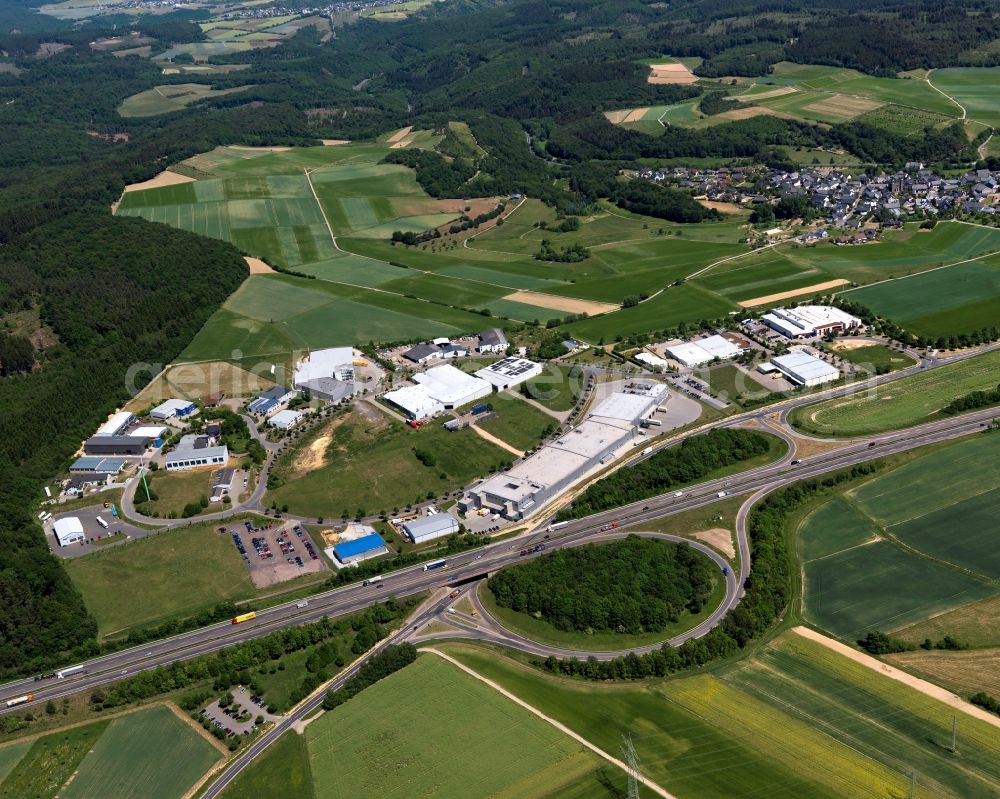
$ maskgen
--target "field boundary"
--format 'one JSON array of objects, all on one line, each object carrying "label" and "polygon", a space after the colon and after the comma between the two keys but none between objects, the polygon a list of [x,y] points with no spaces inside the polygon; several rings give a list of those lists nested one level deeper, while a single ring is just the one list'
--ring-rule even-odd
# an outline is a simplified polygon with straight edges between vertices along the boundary
[{"label": "field boundary", "polygon": [[451,656],[432,647],[422,647],[419,651],[423,653],[431,653],[442,658],[474,678],[484,683],[540,719],[554,727],[600,757],[636,779],[663,799],[678,799],[656,783],[641,774],[633,774],[626,764],[589,741],[560,722],[546,715],[497,683],[463,664]]},{"label": "field boundary", "polygon": [[889,665],[871,656],[856,650],[836,640],[804,626],[795,626],[791,631],[855,662],[918,691],[929,697],[1000,729],[1000,718],[967,702],[959,696],[935,684]]}]

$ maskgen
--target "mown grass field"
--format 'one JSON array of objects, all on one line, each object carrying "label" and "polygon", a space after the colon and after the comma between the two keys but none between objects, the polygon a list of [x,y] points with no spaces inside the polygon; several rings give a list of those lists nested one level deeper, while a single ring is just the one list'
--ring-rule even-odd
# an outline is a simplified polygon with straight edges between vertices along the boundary
[{"label": "mown grass field", "polygon": [[180,799],[201,776],[221,758],[221,753],[199,733],[163,705],[159,705],[111,720],[80,764],[72,781],[59,795],[65,799],[127,799],[138,796],[154,799]]},{"label": "mown grass field", "polygon": [[873,390],[863,391],[847,397],[831,399],[796,409],[788,416],[794,427],[815,435],[838,436],[862,436],[900,429],[938,418],[940,409],[953,400],[974,391],[992,389],[997,385],[1000,366],[1000,350],[991,352],[904,377]]},{"label": "mown grass field", "polygon": [[194,102],[205,99],[211,99],[244,91],[250,87],[236,87],[228,89],[218,90],[206,84],[188,83],[159,86],[142,92],[125,99],[118,108],[118,113],[123,117],[143,117],[154,116],[180,110]]},{"label": "mown grass field", "polygon": [[1000,124],[1000,90],[997,85],[1000,80],[1000,68],[993,67],[983,68],[960,68],[934,69],[929,77],[934,85],[954,98],[966,108],[969,118],[991,125]]},{"label": "mown grass field", "polygon": [[134,627],[152,625],[177,616],[189,616],[225,600],[247,599],[256,593],[248,571],[230,537],[216,532],[217,525],[205,523],[160,533],[89,555],[66,561],[66,568],[98,623],[99,637],[114,636]]},{"label": "mown grass field", "polygon": [[1000,436],[984,435],[934,450],[830,499],[811,513],[798,530],[798,550],[802,563],[805,614],[811,621],[850,641],[872,630],[892,631],[916,624],[965,604],[997,595],[995,581],[1000,575],[1000,559],[995,552],[995,521],[1000,511]]},{"label": "mown grass field", "polygon": [[574,371],[574,367],[565,367],[557,364],[547,363],[543,373],[523,384],[528,397],[556,412],[568,411],[575,406],[584,389],[584,377],[582,371]]},{"label": "mown grass field", "polygon": [[[151,479],[147,478],[151,492],[157,496],[156,500],[148,504],[149,508],[161,517],[180,516],[185,506],[190,503],[198,503],[201,497],[210,495],[210,472],[198,470],[187,472],[177,472],[169,473],[164,470],[155,474]],[[136,494],[136,501],[146,498],[141,485]]]},{"label": "mown grass field", "polygon": [[31,747],[33,743],[32,741],[23,741],[0,747],[0,789],[2,789],[3,782],[7,776]]},{"label": "mown grass field", "polygon": [[921,649],[886,656],[887,660],[894,665],[916,675],[947,688],[962,696],[970,696],[982,691],[995,696],[1000,695],[1000,648],[960,651],[925,651]]},{"label": "mown grass field", "polygon": [[[369,514],[402,506],[453,490],[480,476],[485,476],[513,458],[511,454],[467,429],[449,432],[436,423],[414,430],[386,416],[377,424],[354,412],[336,419],[331,425],[308,439],[287,457],[278,470],[287,483],[267,494],[267,502],[287,503],[291,512],[310,516],[339,517],[344,511],[353,516],[358,508]],[[303,452],[311,451],[317,439],[321,465],[311,460],[309,470],[300,474]],[[417,458],[417,452],[426,454],[434,465],[428,465]]]},{"label": "mown grass field", "polygon": [[1000,647],[1000,595],[966,604],[949,611],[895,631],[894,636],[909,643],[918,644],[928,638],[938,642],[945,635],[950,635],[968,646],[979,647]]},{"label": "mown grass field", "polygon": [[[602,796],[596,774],[602,762],[579,744],[482,683],[434,655],[424,653],[415,663],[379,682],[334,711],[325,714],[306,727],[306,738],[315,799],[335,799],[375,795],[389,799],[433,796],[442,799],[474,799],[492,796],[550,796],[588,784],[588,796]],[[614,775],[617,784],[624,784],[624,774]]]},{"label": "mown grass field", "polygon": [[[998,739],[993,728],[970,721],[970,756],[956,767],[934,741],[939,729],[949,732],[953,710],[808,642],[789,632],[767,645],[755,661],[744,660],[719,672],[637,684],[606,685],[553,679],[523,665],[471,645],[442,644],[443,649],[607,751],[616,751],[623,730],[630,731],[644,774],[677,796],[720,797],[765,795],[775,797],[905,796],[910,784],[909,767],[918,768],[917,797],[976,795],[967,792],[996,780]],[[773,677],[783,685],[776,694],[763,681],[771,675],[758,662],[777,670]]]},{"label": "mown grass field", "polygon": [[843,360],[858,366],[874,374],[888,373],[914,365],[915,361],[907,354],[883,345],[875,344],[854,348],[839,347],[834,343],[829,349],[834,354]]}]

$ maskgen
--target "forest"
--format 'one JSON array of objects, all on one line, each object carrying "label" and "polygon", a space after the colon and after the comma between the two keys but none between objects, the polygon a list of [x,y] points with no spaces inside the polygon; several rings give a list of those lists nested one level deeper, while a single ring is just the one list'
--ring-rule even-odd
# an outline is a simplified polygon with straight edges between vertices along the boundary
[{"label": "forest", "polygon": [[770,450],[769,438],[759,433],[746,430],[723,428],[687,438],[677,446],[662,449],[636,465],[624,467],[599,480],[574,499],[571,505],[560,510],[557,516],[559,520],[575,519],[645,499],[668,491],[676,486],[684,486],[700,480],[716,470],[763,455]]},{"label": "forest", "polygon": [[559,630],[584,632],[605,631],[634,635],[649,632],[659,632],[678,622],[684,612],[697,613],[702,609],[712,590],[714,573],[718,570],[708,559],[687,545],[631,535],[624,540],[557,550],[527,562],[502,569],[489,579],[488,586],[498,605],[545,620]]}]

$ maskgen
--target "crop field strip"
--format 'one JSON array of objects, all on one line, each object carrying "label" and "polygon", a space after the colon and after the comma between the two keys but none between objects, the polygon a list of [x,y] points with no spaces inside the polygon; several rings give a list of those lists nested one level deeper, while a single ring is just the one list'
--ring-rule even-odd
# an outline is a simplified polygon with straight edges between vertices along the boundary
[{"label": "crop field strip", "polygon": [[995,544],[995,520],[1000,514],[1000,438],[985,436],[945,447],[878,476],[821,505],[806,518],[799,530],[799,554],[803,561],[805,610],[810,619],[845,639],[859,638],[870,630],[896,630],[952,610],[961,605],[997,596],[1000,577],[1000,561]]}]

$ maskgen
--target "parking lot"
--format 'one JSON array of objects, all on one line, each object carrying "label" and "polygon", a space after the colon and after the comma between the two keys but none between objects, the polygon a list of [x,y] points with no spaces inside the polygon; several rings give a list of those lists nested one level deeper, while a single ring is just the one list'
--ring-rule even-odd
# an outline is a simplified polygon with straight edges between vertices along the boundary
[{"label": "parking lot", "polygon": [[271,586],[305,574],[318,572],[327,569],[317,548],[307,532],[295,522],[264,522],[245,520],[224,528],[243,558],[249,569],[254,583],[259,588]]},{"label": "parking lot", "polygon": [[[44,528],[51,551],[61,557],[74,557],[97,551],[107,546],[153,534],[159,530],[149,530],[137,527],[112,514],[110,508],[105,508],[102,503],[56,514],[44,522]],[[53,524],[58,518],[78,518],[84,530],[85,540],[81,543],[75,543],[64,547],[60,547],[53,531]],[[104,527],[96,520],[99,516],[108,526]]]},{"label": "parking lot", "polygon": [[217,727],[227,732],[227,737],[246,734],[253,731],[256,727],[255,721],[258,716],[263,716],[266,721],[277,721],[279,717],[269,713],[266,709],[266,703],[262,698],[252,696],[243,686],[232,690],[233,704],[226,708],[221,708],[217,702],[213,702],[202,710],[201,714],[206,717]]}]

